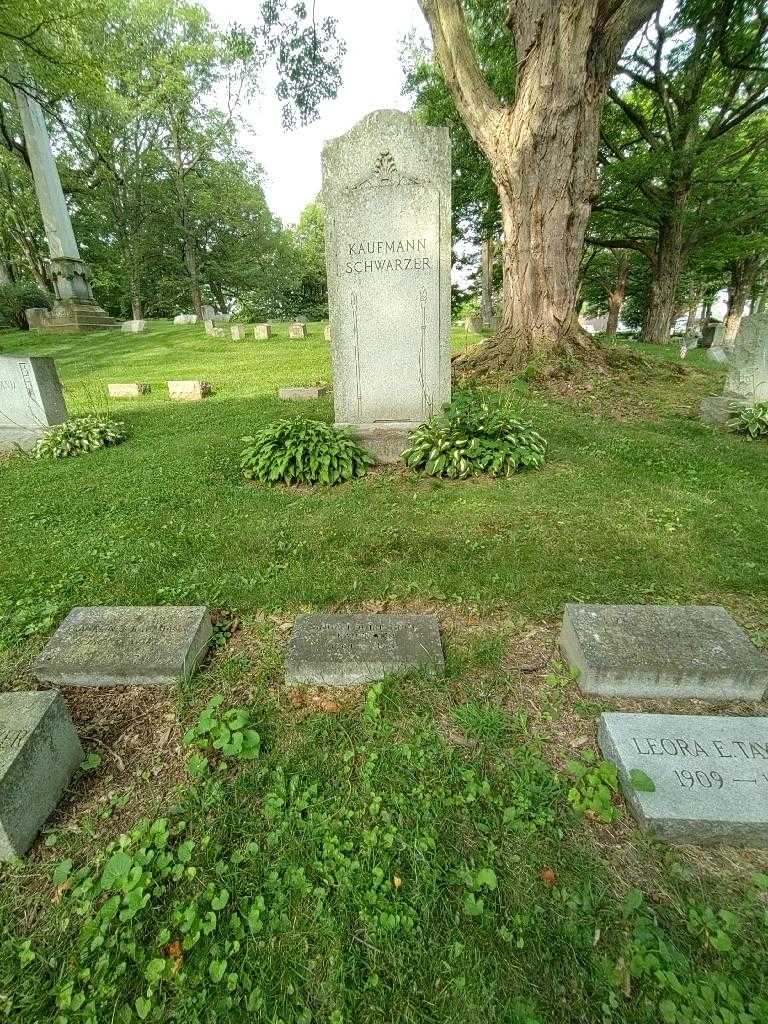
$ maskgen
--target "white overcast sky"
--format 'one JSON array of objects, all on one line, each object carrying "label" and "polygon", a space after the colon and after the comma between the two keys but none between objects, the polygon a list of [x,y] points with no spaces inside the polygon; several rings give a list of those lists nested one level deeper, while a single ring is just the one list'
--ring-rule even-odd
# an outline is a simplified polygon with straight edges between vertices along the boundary
[{"label": "white overcast sky", "polygon": [[[321,185],[320,157],[324,142],[345,132],[370,111],[385,108],[409,109],[409,99],[401,95],[403,80],[400,61],[400,42],[415,27],[426,38],[427,28],[416,0],[385,0],[381,3],[370,0],[316,0],[316,19],[331,15],[338,19],[338,33],[348,45],[343,67],[343,84],[337,99],[323,102],[319,118],[307,127],[285,133],[280,122],[280,105],[274,94],[275,77],[269,74],[265,76],[263,93],[246,113],[253,134],[243,136],[242,142],[266,171],[265,190],[270,209],[286,223],[295,223],[302,208],[317,196]],[[253,0],[203,0],[215,20],[222,24],[235,21],[250,27],[257,18],[258,4]]]}]

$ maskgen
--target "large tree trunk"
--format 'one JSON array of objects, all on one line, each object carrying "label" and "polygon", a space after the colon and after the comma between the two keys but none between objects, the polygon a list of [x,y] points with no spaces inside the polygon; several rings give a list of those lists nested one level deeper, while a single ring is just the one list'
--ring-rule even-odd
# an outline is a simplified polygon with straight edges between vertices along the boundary
[{"label": "large tree trunk", "polygon": [[618,254],[617,259],[616,276],[608,298],[608,315],[606,327],[606,334],[610,336],[617,333],[621,309],[626,293],[629,276],[629,258],[624,254]]},{"label": "large tree trunk", "polygon": [[489,329],[492,325],[493,310],[492,299],[493,275],[493,241],[492,237],[486,237],[483,243],[482,254],[481,304],[481,314],[483,326]]},{"label": "large tree trunk", "polygon": [[610,5],[601,0],[516,0],[509,5],[508,25],[514,37],[517,65],[516,96],[512,107],[505,106],[493,92],[479,67],[460,0],[420,0],[446,81],[465,124],[488,160],[500,199],[504,236],[502,254],[504,272],[503,305],[496,335],[468,358],[469,367],[479,371],[518,370],[534,359],[543,360],[592,349],[594,343],[579,326],[575,309],[579,265],[595,182],[600,116],[616,62],[626,42],[658,5],[654,0],[620,0]]},{"label": "large tree trunk", "polygon": [[734,347],[735,341],[744,312],[745,304],[753,287],[758,270],[758,261],[752,257],[730,263],[730,279],[728,289],[728,309],[724,323],[723,342],[723,347],[730,350]]},{"label": "large tree trunk", "polygon": [[139,276],[136,268],[132,268],[130,281],[131,297],[132,319],[137,320],[143,319],[143,308],[140,283]]},{"label": "large tree trunk", "polygon": [[677,305],[676,290],[682,265],[683,247],[683,214],[688,194],[688,190],[680,190],[675,197],[675,206],[661,221],[652,268],[652,276],[649,300],[642,331],[643,340],[650,343],[661,344],[667,343],[674,323]]},{"label": "large tree trunk", "polygon": [[195,240],[189,231],[185,229],[184,240],[184,258],[190,280],[190,294],[194,311],[199,321],[203,321],[203,315],[201,287]]}]

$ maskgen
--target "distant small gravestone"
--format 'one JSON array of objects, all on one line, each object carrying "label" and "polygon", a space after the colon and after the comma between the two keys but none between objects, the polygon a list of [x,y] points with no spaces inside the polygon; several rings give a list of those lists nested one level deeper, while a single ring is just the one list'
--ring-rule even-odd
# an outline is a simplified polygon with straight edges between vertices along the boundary
[{"label": "distant small gravestone", "polygon": [[124,333],[138,333],[143,332],[146,328],[146,321],[142,319],[143,320],[130,320],[122,322],[121,327],[121,331]]},{"label": "distant small gravestone", "polygon": [[306,400],[317,399],[326,396],[328,392],[328,388],[321,386],[313,387],[294,387],[280,388],[278,397],[282,400]]},{"label": "distant small gravestone", "polygon": [[407,445],[408,433],[450,401],[450,351],[451,185],[450,142],[447,128],[420,125],[412,116],[393,110],[378,110],[365,117],[345,135],[325,143],[322,160],[329,307],[332,335],[335,425],[351,429],[379,461],[393,461]]},{"label": "distant small gravestone", "polygon": [[586,694],[605,696],[660,698],[696,698],[722,702],[736,699],[761,700],[768,687],[768,662],[724,608],[715,606],[593,605],[567,604],[565,610],[559,644],[568,664],[579,671],[579,688]]},{"label": "distant small gravestone", "polygon": [[141,397],[150,393],[151,389],[150,385],[145,383],[110,383],[108,386],[108,396],[115,398],[130,398]]},{"label": "distant small gravestone", "polygon": [[712,361],[719,364],[726,364],[728,361],[728,353],[722,347],[716,346],[712,346],[707,351],[707,357]]},{"label": "distant small gravestone", "polygon": [[46,325],[50,310],[46,307],[32,307],[24,310],[28,326],[30,330],[37,330],[42,328]]},{"label": "distant small gravestone", "polygon": [[444,674],[444,660],[438,621],[433,615],[357,614],[353,615],[310,614],[297,617],[290,639],[285,668],[285,683],[344,687],[360,685],[380,679],[390,674],[400,674],[413,670],[424,670],[435,676]]},{"label": "distant small gravestone", "polygon": [[173,322],[176,325],[192,325],[197,323],[197,318],[196,314],[180,314],[174,317]]},{"label": "distant small gravestone", "polygon": [[212,388],[209,382],[197,380],[185,380],[181,381],[168,381],[167,385],[170,399],[178,401],[199,401],[211,395]]},{"label": "distant small gravestone", "polygon": [[157,685],[173,683],[191,675],[204,651],[213,631],[208,608],[167,606],[129,607],[82,607],[73,609],[56,631],[32,666],[33,675],[40,681],[61,686]]},{"label": "distant small gravestone", "polygon": [[622,789],[633,814],[641,828],[671,843],[768,847],[768,739],[764,717],[691,716],[619,713],[604,713],[600,720],[597,743],[605,759],[617,765]]},{"label": "distant small gravestone", "polygon": [[224,328],[216,327],[213,320],[205,320],[204,325],[205,331],[207,336],[216,337],[224,337]]},{"label": "distant small gravestone", "polygon": [[269,324],[265,323],[263,324],[256,324],[254,327],[254,336],[255,340],[268,340],[271,336],[271,328]]},{"label": "distant small gravestone", "polygon": [[289,326],[289,339],[299,339],[307,337],[307,329],[305,324],[300,322],[295,322]]},{"label": "distant small gravestone", "polygon": [[20,356],[0,356],[0,450],[17,448],[31,449],[49,426],[65,422],[68,416],[61,385],[53,359],[46,357]]},{"label": "distant small gravestone", "polygon": [[0,694],[0,862],[20,857],[30,848],[42,826],[56,807],[63,791],[83,759],[83,751],[62,697],[56,690],[37,692],[23,692],[13,691]]},{"label": "distant small gravestone", "polygon": [[329,342],[332,340],[331,329],[331,325],[327,324],[324,329],[324,340]]},{"label": "distant small gravestone", "polygon": [[[702,402],[699,415],[705,422],[716,425],[725,423],[739,411],[750,407],[759,402],[768,401],[768,312],[742,318],[732,351],[728,358],[728,372],[723,395],[706,397]],[[712,351],[719,346],[716,338]]]},{"label": "distant small gravestone", "polygon": [[233,324],[230,328],[232,340],[245,340],[247,328],[245,324]]}]

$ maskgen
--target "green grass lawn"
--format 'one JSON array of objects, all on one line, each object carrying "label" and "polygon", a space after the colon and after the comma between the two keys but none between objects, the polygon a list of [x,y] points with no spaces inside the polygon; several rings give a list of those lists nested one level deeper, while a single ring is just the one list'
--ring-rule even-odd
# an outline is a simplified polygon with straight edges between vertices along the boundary
[{"label": "green grass lawn", "polygon": [[[218,648],[204,670],[176,692],[68,691],[65,695],[91,757],[26,862],[0,869],[0,1024],[135,1021],[349,1024],[403,1022],[756,1024],[768,1020],[765,959],[768,856],[758,851],[663,849],[640,835],[622,807],[577,815],[567,797],[573,783],[566,763],[592,749],[599,704],[585,701],[552,654],[565,601],[724,603],[761,646],[768,646],[768,447],[706,428],[694,416],[701,397],[722,390],[723,373],[695,351],[680,370],[676,347],[636,347],[649,361],[553,381],[510,384],[521,411],[550,441],[545,468],[507,481],[439,482],[390,467],[336,489],[270,489],[245,483],[238,473],[240,438],[281,415],[332,419],[332,402],[280,403],[277,388],[330,380],[329,352],[319,324],[309,325],[309,339],[289,342],[284,325],[268,343],[206,337],[202,328],[153,324],[145,335],[110,333],[61,338],[0,333],[0,352],[54,356],[72,414],[103,410],[130,423],[131,439],[119,448],[56,463],[16,457],[0,462],[0,687],[30,686],[29,661],[71,605],[203,603],[221,611]],[[411,677],[341,698],[287,693],[280,685],[283,646],[293,616],[305,609],[398,610],[435,610],[443,627],[448,663],[445,683]],[[184,735],[214,693],[247,712],[261,739],[253,760],[210,756],[208,769],[190,776]],[[171,403],[164,382],[181,377],[210,380],[215,395],[196,404]],[[152,395],[136,400],[106,401],[107,381],[147,381]],[[765,706],[741,705],[731,713],[765,713]],[[456,331],[455,347],[478,340]],[[709,711],[691,702],[669,710]]]}]

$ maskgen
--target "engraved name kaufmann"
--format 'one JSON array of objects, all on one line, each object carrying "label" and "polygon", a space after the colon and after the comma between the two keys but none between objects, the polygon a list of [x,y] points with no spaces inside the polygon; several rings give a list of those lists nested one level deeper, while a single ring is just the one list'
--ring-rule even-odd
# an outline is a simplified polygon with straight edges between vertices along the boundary
[{"label": "engraved name kaufmann", "polygon": [[432,269],[431,257],[423,255],[427,251],[427,239],[408,239],[406,240],[379,240],[348,242],[346,246],[348,258],[345,263],[344,271],[348,274],[387,271],[427,271]]}]

